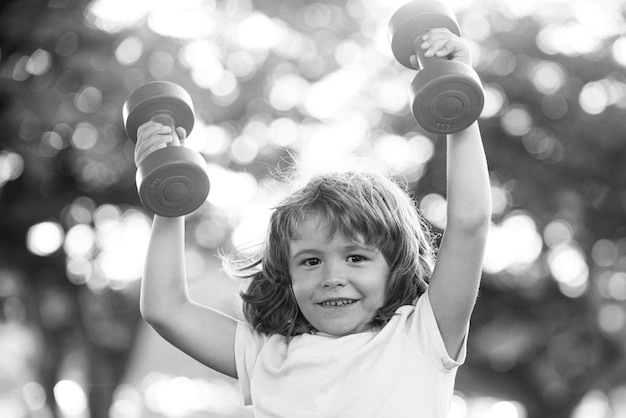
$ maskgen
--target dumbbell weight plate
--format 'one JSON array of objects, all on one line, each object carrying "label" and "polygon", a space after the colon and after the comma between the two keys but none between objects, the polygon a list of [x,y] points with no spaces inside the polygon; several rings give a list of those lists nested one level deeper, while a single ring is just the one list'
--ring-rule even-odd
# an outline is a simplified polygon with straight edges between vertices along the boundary
[{"label": "dumbbell weight plate", "polygon": [[438,61],[431,63],[417,74],[410,86],[409,93],[413,116],[424,129],[432,133],[445,134],[457,132],[468,127],[479,117],[484,105],[484,95],[482,86],[476,72],[466,65],[453,61]]},{"label": "dumbbell weight plate", "polygon": [[460,36],[460,29],[453,11],[445,3],[434,1],[413,1],[399,8],[392,16],[389,23],[389,35],[392,51],[396,59],[404,66],[411,69],[419,69],[419,66],[416,68],[411,61],[411,57],[416,55],[416,51],[421,43],[421,35],[433,28],[446,28],[458,36]]},{"label": "dumbbell weight plate", "polygon": [[183,147],[173,146],[160,149],[148,155],[137,170],[137,182],[140,199],[145,208],[158,215],[168,217],[182,216],[192,212],[202,205],[208,195],[210,187],[208,176],[204,168],[206,163],[199,153]]},{"label": "dumbbell weight plate", "polygon": [[174,83],[163,81],[157,81],[148,83],[133,91],[124,104],[123,109],[123,118],[128,136],[136,143],[137,137],[137,130],[142,124],[158,114],[168,114],[174,119],[176,127],[183,127],[188,134],[192,131],[194,124],[194,116],[192,99],[186,90]]}]

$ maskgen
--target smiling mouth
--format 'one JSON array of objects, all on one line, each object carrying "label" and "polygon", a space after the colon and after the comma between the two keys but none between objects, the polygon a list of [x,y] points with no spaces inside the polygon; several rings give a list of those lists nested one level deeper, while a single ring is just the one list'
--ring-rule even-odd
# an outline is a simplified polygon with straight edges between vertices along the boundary
[{"label": "smiling mouth", "polygon": [[332,300],[329,300],[319,303],[319,305],[327,307],[340,307],[349,305],[353,304],[358,301],[354,299],[336,299]]}]

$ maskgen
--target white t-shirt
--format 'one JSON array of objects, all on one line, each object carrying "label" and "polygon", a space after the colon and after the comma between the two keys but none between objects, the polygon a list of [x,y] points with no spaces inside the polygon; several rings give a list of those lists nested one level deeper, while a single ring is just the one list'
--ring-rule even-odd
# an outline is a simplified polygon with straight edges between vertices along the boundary
[{"label": "white t-shirt", "polygon": [[340,337],[318,334],[305,334],[294,337],[288,345],[284,336],[278,335],[269,336],[255,332],[250,325],[242,322],[238,324],[235,342],[235,350],[237,373],[245,404],[254,406],[256,417],[307,418],[334,418],[402,417],[446,418],[452,397],[457,368],[464,362],[466,354],[466,338],[456,359],[452,359],[447,353],[426,291],[418,300],[416,306],[402,306],[384,328],[378,332],[366,332]]}]

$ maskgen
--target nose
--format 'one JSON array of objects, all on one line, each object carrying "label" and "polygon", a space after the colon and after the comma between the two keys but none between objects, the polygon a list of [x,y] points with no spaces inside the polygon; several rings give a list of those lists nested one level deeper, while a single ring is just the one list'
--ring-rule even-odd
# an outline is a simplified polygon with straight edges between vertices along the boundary
[{"label": "nose", "polygon": [[345,281],[338,280],[334,279],[329,279],[331,280],[326,280],[322,283],[322,287],[326,289],[331,289],[339,287],[343,287],[346,285]]},{"label": "nose", "polygon": [[344,287],[347,283],[347,279],[344,273],[340,267],[332,266],[327,266],[324,272],[324,276],[321,285],[324,289],[333,289],[339,287]]}]

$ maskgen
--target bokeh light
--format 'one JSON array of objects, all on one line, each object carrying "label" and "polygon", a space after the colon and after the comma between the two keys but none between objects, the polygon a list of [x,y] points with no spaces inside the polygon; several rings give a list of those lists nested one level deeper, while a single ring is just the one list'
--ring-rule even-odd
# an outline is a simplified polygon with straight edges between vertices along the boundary
[{"label": "bokeh light", "polygon": [[386,168],[395,174],[403,177],[410,182],[416,182],[424,175],[425,165],[432,157],[434,153],[434,146],[431,140],[421,134],[408,139],[395,135],[387,135],[379,138],[374,147],[374,154],[379,162]]},{"label": "bokeh light", "polygon": [[438,228],[445,229],[447,222],[447,203],[444,197],[438,194],[431,193],[425,196],[420,201],[419,205],[423,215],[428,221]]},{"label": "bokeh light", "polygon": [[157,373],[152,373],[145,377],[143,384],[145,391],[145,402],[148,410],[173,418],[190,416],[191,414],[200,412],[227,415],[236,411],[240,404],[238,389],[234,386],[221,380],[191,379],[186,377]]},{"label": "bokeh light", "polygon": [[481,117],[485,118],[489,118],[498,115],[507,104],[507,99],[504,92],[501,87],[496,84],[488,84],[484,86],[485,96],[485,102],[482,113],[481,112]]},{"label": "bokeh light", "polygon": [[140,58],[143,53],[144,47],[143,43],[139,37],[131,36],[126,38],[120,42],[115,51],[115,55],[118,61],[119,62],[124,65],[131,65],[136,62]]},{"label": "bokeh light", "polygon": [[586,290],[588,286],[589,273],[589,269],[583,254],[576,244],[572,243],[558,245],[550,250],[548,254],[548,260],[550,271],[557,282],[561,290],[566,296],[575,297],[581,296]]},{"label": "bokeh light", "polygon": [[584,111],[592,115],[597,115],[602,113],[608,105],[609,98],[607,92],[600,83],[592,82],[584,86],[580,94],[579,101],[581,106]]},{"label": "bokeh light", "polygon": [[252,12],[241,21],[234,38],[236,44],[243,48],[254,50],[266,50],[274,48],[284,42],[287,32],[284,24],[276,19],[271,19],[266,15],[260,12]]},{"label": "bokeh light", "polygon": [[509,215],[499,224],[492,225],[488,238],[484,264],[484,271],[493,274],[504,271],[524,273],[526,268],[530,267],[540,256],[543,243],[535,222],[528,214],[520,212],[514,212]]},{"label": "bokeh light", "polygon": [[[102,206],[95,212],[96,240],[100,249],[99,253],[95,259],[95,272],[98,273],[99,279],[114,287],[121,286],[126,287],[129,281],[137,280],[141,277],[143,270],[146,250],[150,232],[150,223],[144,213],[132,209],[121,214],[116,208],[109,206]],[[94,280],[94,286],[100,286]]]},{"label": "bokeh light", "polygon": [[225,169],[217,165],[209,165],[207,169],[210,179],[213,179],[210,192],[208,197],[208,201],[217,207],[232,211],[250,201],[254,196],[257,190],[257,182],[253,175],[243,172],[240,173]]},{"label": "bokeh light", "polygon": [[72,138],[72,145],[76,148],[80,150],[87,150],[91,148],[95,145],[98,138],[97,130],[92,124],[88,123],[79,123],[73,133]]},{"label": "bokeh light", "polygon": [[26,245],[31,253],[41,256],[47,256],[57,251],[62,246],[65,235],[65,233],[61,225],[55,222],[42,222],[35,225],[31,226],[28,232]]},{"label": "bokeh light", "polygon": [[[91,2],[88,8],[87,20],[98,28],[108,32],[117,32],[134,25],[147,14],[147,8],[150,3],[148,0],[135,1],[128,3],[123,0],[99,0]],[[120,13],[119,10],[124,10],[124,13]]]},{"label": "bokeh light", "polygon": [[605,416],[611,416],[611,409],[608,397],[602,391],[594,390],[588,393],[583,399],[572,414],[572,418],[598,417]]},{"label": "bokeh light", "polygon": [[95,246],[96,236],[92,228],[88,225],[82,224],[78,224],[71,228],[66,235],[64,247],[65,251],[70,258],[86,258],[90,256]]},{"label": "bokeh light", "polygon": [[615,61],[621,65],[626,67],[626,36],[621,36],[615,40],[612,46],[612,55]]},{"label": "bokeh light", "polygon": [[503,128],[506,132],[512,136],[522,136],[528,132],[529,132],[532,126],[532,117],[527,109],[520,105],[512,105],[507,109],[505,110],[501,120]]},{"label": "bokeh light", "polygon": [[447,418],[467,418],[467,412],[468,406],[465,400],[462,395],[457,392],[453,397],[451,403]]},{"label": "bokeh light", "polygon": [[525,411],[522,406],[517,403],[509,401],[498,401],[492,405],[484,416],[486,418],[521,418],[525,415]]},{"label": "bokeh light", "polygon": [[563,68],[557,63],[549,61],[539,61],[534,64],[530,70],[530,78],[538,91],[544,94],[551,94],[557,92],[564,84],[567,78],[567,74]]},{"label": "bokeh light", "polygon": [[24,400],[28,407],[32,411],[41,411],[45,409],[47,398],[45,390],[43,386],[37,382],[32,381],[26,383],[22,388],[22,392]]},{"label": "bokeh light", "polygon": [[18,178],[21,176],[24,170],[24,158],[19,154],[10,150],[4,149],[6,150],[0,150],[0,190],[5,184]]},{"label": "bokeh light", "polygon": [[142,396],[139,390],[128,384],[123,384],[117,387],[113,396],[113,402],[111,406],[109,414],[111,418],[139,418],[142,416],[143,404]]},{"label": "bokeh light", "polygon": [[61,412],[67,416],[80,416],[86,411],[87,403],[87,398],[83,388],[82,388],[80,384],[72,380],[66,380],[62,380],[56,383],[53,390],[56,402]]}]

